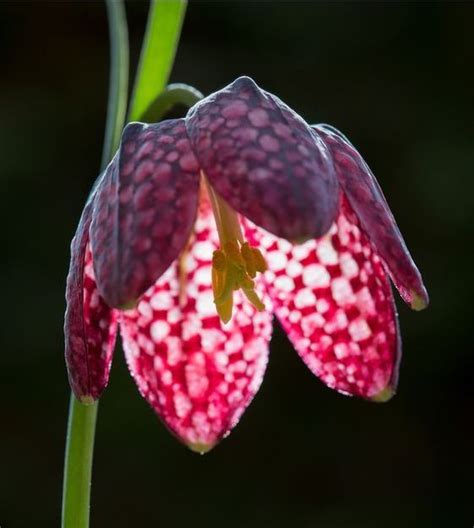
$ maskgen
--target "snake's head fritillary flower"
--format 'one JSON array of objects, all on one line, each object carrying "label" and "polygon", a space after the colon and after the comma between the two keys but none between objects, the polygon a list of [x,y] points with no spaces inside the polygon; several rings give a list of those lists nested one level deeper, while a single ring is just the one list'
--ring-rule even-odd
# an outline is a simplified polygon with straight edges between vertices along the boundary
[{"label": "snake's head fritillary flower", "polygon": [[171,431],[188,446],[200,452],[209,450],[234,427],[259,388],[266,367],[273,314],[277,316],[304,362],[326,385],[340,392],[382,402],[395,393],[400,350],[397,316],[388,276],[413,309],[421,309],[429,302],[419,273],[413,262],[377,182],[360,155],[342,134],[327,125],[311,126],[276,97],[260,89],[250,78],[242,77],[192,107],[185,118],[151,124],[131,123],[125,128],[119,150],[100,179],[85,208],[73,244],[67,290],[66,357],[71,385],[76,396],[85,403],[98,399],[107,384],[118,322],[128,365],[140,391]]}]

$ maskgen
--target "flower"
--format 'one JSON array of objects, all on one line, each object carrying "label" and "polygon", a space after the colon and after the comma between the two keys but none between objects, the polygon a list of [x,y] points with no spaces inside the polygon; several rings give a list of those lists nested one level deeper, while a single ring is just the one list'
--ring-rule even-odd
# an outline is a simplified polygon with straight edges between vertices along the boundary
[{"label": "flower", "polygon": [[428,305],[427,293],[377,182],[360,155],[342,134],[327,125],[310,126],[276,97],[260,89],[250,78],[242,77],[192,107],[185,118],[151,124],[131,123],[125,128],[119,150],[99,180],[86,205],[72,244],[71,265],[67,283],[66,358],[71,386],[77,398],[86,404],[98,399],[107,384],[118,324],[120,328],[127,363],[142,395],[176,436],[195,451],[207,451],[233,428],[259,388],[266,367],[273,314],[277,316],[303,361],[326,385],[340,392],[382,402],[395,393],[400,352],[400,337],[389,275],[403,298],[416,310]]}]

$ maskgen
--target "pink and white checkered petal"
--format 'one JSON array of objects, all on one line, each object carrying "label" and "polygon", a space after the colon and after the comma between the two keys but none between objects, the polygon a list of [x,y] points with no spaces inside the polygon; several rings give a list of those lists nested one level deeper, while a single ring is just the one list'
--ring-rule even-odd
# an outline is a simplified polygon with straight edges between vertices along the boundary
[{"label": "pink and white checkered petal", "polygon": [[234,428],[260,387],[266,366],[272,326],[271,312],[258,312],[236,292],[233,319],[224,326],[216,313],[211,287],[211,254],[217,247],[217,237],[209,213],[198,218],[189,248],[181,263],[175,262],[141,299],[136,309],[123,312],[121,320],[121,332],[128,365],[142,395],[150,404],[166,425],[179,439],[193,450],[200,452],[208,451]]},{"label": "pink and white checkered petal", "polygon": [[392,279],[402,298],[414,309],[419,310],[424,308],[428,305],[429,299],[421,275],[410,254],[380,187],[374,175],[361,156],[343,134],[329,125],[318,125],[313,128],[327,144],[333,156],[337,174],[340,184],[347,198],[358,217],[362,228],[374,245],[387,266]]},{"label": "pink and white checkered petal", "polygon": [[347,204],[343,203],[339,216],[326,237],[299,245],[292,245],[284,240],[274,237],[254,227],[246,231],[263,251],[269,267],[265,277],[270,295],[275,306],[275,312],[300,356],[313,373],[330,387],[343,393],[383,402],[393,395],[396,389],[400,347],[397,316],[388,277],[380,258],[361,229],[356,216]]},{"label": "pink and white checkered petal", "polygon": [[303,119],[277,98],[261,90],[249,77],[240,77],[230,85],[204,99],[190,110],[186,118],[186,127],[196,155],[213,188],[237,211],[255,223],[278,236],[291,240],[302,240],[317,237],[326,233],[336,216],[338,203],[338,185],[331,157],[324,142],[313,132]]},{"label": "pink and white checkered petal", "polygon": [[66,297],[67,307],[65,318],[65,355],[70,385],[76,397],[83,403],[91,403],[100,397],[108,382],[116,336],[117,318],[115,311],[109,308],[99,294],[94,277],[91,252],[88,240],[88,234],[91,217],[91,205],[89,202],[84,211],[78,229],[71,245],[71,263],[67,281]]},{"label": "pink and white checkered petal", "polygon": [[118,154],[107,170],[94,207],[94,214],[91,230],[91,244],[99,290],[110,306],[123,307],[135,303],[139,298],[163,273],[182,250],[188,238],[196,216],[199,182],[199,166],[190,146],[183,119],[177,119],[150,125],[131,123],[125,128]]}]

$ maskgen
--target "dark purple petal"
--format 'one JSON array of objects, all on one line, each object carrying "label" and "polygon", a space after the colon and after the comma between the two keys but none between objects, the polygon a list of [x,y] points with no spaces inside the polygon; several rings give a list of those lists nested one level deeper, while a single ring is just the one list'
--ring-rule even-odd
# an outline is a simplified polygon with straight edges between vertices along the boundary
[{"label": "dark purple petal", "polygon": [[291,240],[299,240],[322,236],[329,228],[337,213],[338,201],[338,185],[330,155],[324,143],[299,116],[273,95],[263,91],[249,78],[241,77],[225,88],[209,96],[191,109],[186,119],[187,130],[195,152],[202,168],[214,189],[236,210],[258,225],[279,236]]},{"label": "dark purple petal", "polygon": [[103,180],[97,191],[91,227],[91,241],[94,264],[99,290],[109,305],[115,307],[125,307],[135,303],[142,294],[161,276],[184,247],[189,236],[196,216],[199,184],[199,167],[187,137],[183,119],[165,121],[154,125],[132,123],[125,128],[119,151],[107,169]]},{"label": "dark purple petal", "polygon": [[92,262],[92,257],[89,245],[89,228],[91,221],[92,204],[90,200],[84,210],[75,236],[71,245],[71,262],[67,282],[66,296],[67,306],[65,317],[65,355],[70,384],[75,396],[84,403],[90,403],[98,399],[107,385],[109,376],[116,336],[117,320],[116,312],[110,309],[100,296],[95,283]]},{"label": "dark purple petal", "polygon": [[421,310],[427,306],[429,299],[419,271],[413,261],[391,211],[376,179],[362,157],[342,133],[330,126],[321,124],[313,127],[316,132],[321,136],[328,146],[333,156],[339,182],[348,200],[358,217],[362,227],[382,258],[385,262],[394,283],[403,299],[415,310]]}]

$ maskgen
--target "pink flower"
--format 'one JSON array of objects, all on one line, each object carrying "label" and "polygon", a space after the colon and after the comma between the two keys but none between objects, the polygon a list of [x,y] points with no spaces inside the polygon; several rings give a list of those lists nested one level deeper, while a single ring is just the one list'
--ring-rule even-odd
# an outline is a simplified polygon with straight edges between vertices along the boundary
[{"label": "pink flower", "polygon": [[311,127],[276,97],[259,88],[251,79],[243,77],[193,106],[186,117],[151,125],[132,123],[125,128],[120,147],[86,204],[72,247],[71,266],[67,284],[66,357],[71,385],[76,397],[85,403],[98,399],[107,385],[118,323],[128,365],[142,395],[175,435],[194,450],[208,451],[234,427],[259,388],[266,367],[273,314],[277,316],[303,361],[326,385],[340,392],[382,402],[395,394],[401,341],[389,275],[405,301],[417,310],[429,302],[420,275],[411,258],[377,182],[360,155],[342,134],[325,124]]}]

